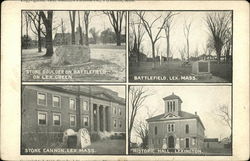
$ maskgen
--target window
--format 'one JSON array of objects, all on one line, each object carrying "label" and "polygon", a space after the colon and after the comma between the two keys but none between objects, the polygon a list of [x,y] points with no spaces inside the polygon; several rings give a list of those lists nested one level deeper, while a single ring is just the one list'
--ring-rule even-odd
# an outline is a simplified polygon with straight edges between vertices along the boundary
[{"label": "window", "polygon": [[175,100],[173,103],[173,112],[175,112]]},{"label": "window", "polygon": [[116,107],[113,107],[113,114],[116,114]]},{"label": "window", "polygon": [[116,120],[113,121],[113,126],[116,127]]},{"label": "window", "polygon": [[76,115],[70,115],[70,127],[75,127],[76,125]]},{"label": "window", "polygon": [[189,125],[186,125],[185,128],[186,135],[187,134],[189,133]]},{"label": "window", "polygon": [[170,102],[170,112],[172,112],[172,102]]},{"label": "window", "polygon": [[189,138],[186,138],[186,148],[189,148]]},{"label": "window", "polygon": [[157,126],[155,126],[155,134],[156,136],[158,131],[157,130]]},{"label": "window", "polygon": [[38,115],[38,125],[47,125],[47,112],[40,112],[39,110]]},{"label": "window", "polygon": [[61,114],[55,113],[53,113],[53,125],[58,126],[62,125],[61,124]]},{"label": "window", "polygon": [[53,107],[60,107],[60,96],[53,96],[52,100],[53,104]]},{"label": "window", "polygon": [[174,132],[175,130],[175,125],[173,124],[169,124],[167,125],[168,131],[169,132]]},{"label": "window", "polygon": [[75,110],[76,110],[76,106],[75,99],[71,99],[71,97],[69,102],[70,106],[70,109]]},{"label": "window", "polygon": [[122,122],[120,120],[119,122],[119,126],[121,129],[122,125]]},{"label": "window", "polygon": [[38,105],[42,105],[46,106],[47,105],[47,101],[46,94],[44,93],[38,92],[37,95],[37,103]]},{"label": "window", "polygon": [[119,110],[119,115],[122,115],[121,109],[119,107],[118,112]]},{"label": "window", "polygon": [[168,112],[170,112],[170,107],[169,102],[167,102]]},{"label": "window", "polygon": [[89,111],[88,104],[88,102],[87,101],[83,101],[83,110],[85,111]]},{"label": "window", "polygon": [[87,116],[83,116],[83,125],[85,126],[89,126],[89,117]]}]

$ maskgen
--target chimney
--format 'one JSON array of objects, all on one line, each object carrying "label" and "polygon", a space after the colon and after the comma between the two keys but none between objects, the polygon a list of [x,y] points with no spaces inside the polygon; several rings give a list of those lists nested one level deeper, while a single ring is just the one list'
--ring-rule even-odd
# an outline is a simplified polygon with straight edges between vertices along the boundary
[{"label": "chimney", "polygon": [[174,95],[174,92],[172,92],[172,95]]},{"label": "chimney", "polygon": [[197,115],[197,112],[195,110],[195,115]]}]

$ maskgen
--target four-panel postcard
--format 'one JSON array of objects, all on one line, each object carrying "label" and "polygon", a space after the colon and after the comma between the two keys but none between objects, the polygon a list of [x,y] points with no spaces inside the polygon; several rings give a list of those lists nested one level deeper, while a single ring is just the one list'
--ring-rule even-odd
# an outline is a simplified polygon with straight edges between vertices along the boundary
[{"label": "four-panel postcard", "polygon": [[[248,142],[245,134],[238,134],[248,129],[247,122],[241,122],[241,118],[247,121],[248,103],[245,99],[247,87],[244,77],[249,66],[245,52],[246,41],[239,37],[244,30],[247,23],[241,22],[246,14],[246,5],[239,3],[237,7],[236,3],[225,4],[214,2],[183,2],[187,6],[172,2],[159,1],[155,4],[149,1],[139,2],[133,1],[123,2],[52,2],[20,2],[20,6],[9,3],[4,3],[5,14],[12,14],[17,20],[10,29],[13,38],[19,36],[12,43],[18,42],[20,46],[15,49],[9,46],[12,52],[17,51],[16,58],[11,64],[20,70],[13,70],[15,74],[7,76],[12,87],[5,94],[10,93],[14,90],[15,95],[8,108],[15,118],[4,116],[2,122],[8,120],[9,128],[14,128],[12,133],[7,130],[3,138],[11,137],[16,138],[5,148],[5,158],[20,160],[41,159],[59,160],[63,159],[110,160],[157,160],[162,159],[183,160],[192,158],[230,160],[241,159],[247,148],[243,148],[241,141]],[[8,152],[10,144],[16,152],[13,156]],[[18,108],[14,110],[9,109],[17,104]],[[9,59],[11,54],[1,58]],[[12,6],[18,7],[13,10]]]}]

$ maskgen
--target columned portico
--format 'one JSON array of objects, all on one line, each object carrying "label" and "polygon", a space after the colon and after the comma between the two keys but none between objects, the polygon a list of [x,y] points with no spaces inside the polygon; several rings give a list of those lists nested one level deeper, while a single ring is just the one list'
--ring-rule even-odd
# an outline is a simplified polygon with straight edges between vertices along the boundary
[{"label": "columned portico", "polygon": [[93,124],[93,130],[94,132],[98,132],[111,131],[110,128],[109,122],[110,124],[109,118],[110,116],[109,111],[110,113],[109,108],[110,107],[106,106],[93,103],[93,113],[92,111],[93,120],[92,118]]}]

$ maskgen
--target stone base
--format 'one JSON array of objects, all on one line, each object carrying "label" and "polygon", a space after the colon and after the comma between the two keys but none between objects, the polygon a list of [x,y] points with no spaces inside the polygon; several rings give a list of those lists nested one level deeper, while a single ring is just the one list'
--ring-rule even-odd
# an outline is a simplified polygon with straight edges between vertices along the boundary
[{"label": "stone base", "polygon": [[90,61],[90,48],[86,46],[78,45],[65,45],[61,46],[58,46],[53,55],[52,58],[51,66],[56,66],[73,65],[82,64]]},{"label": "stone base", "polygon": [[199,80],[212,79],[212,74],[210,73],[205,73],[203,74],[191,74],[193,75]]}]

